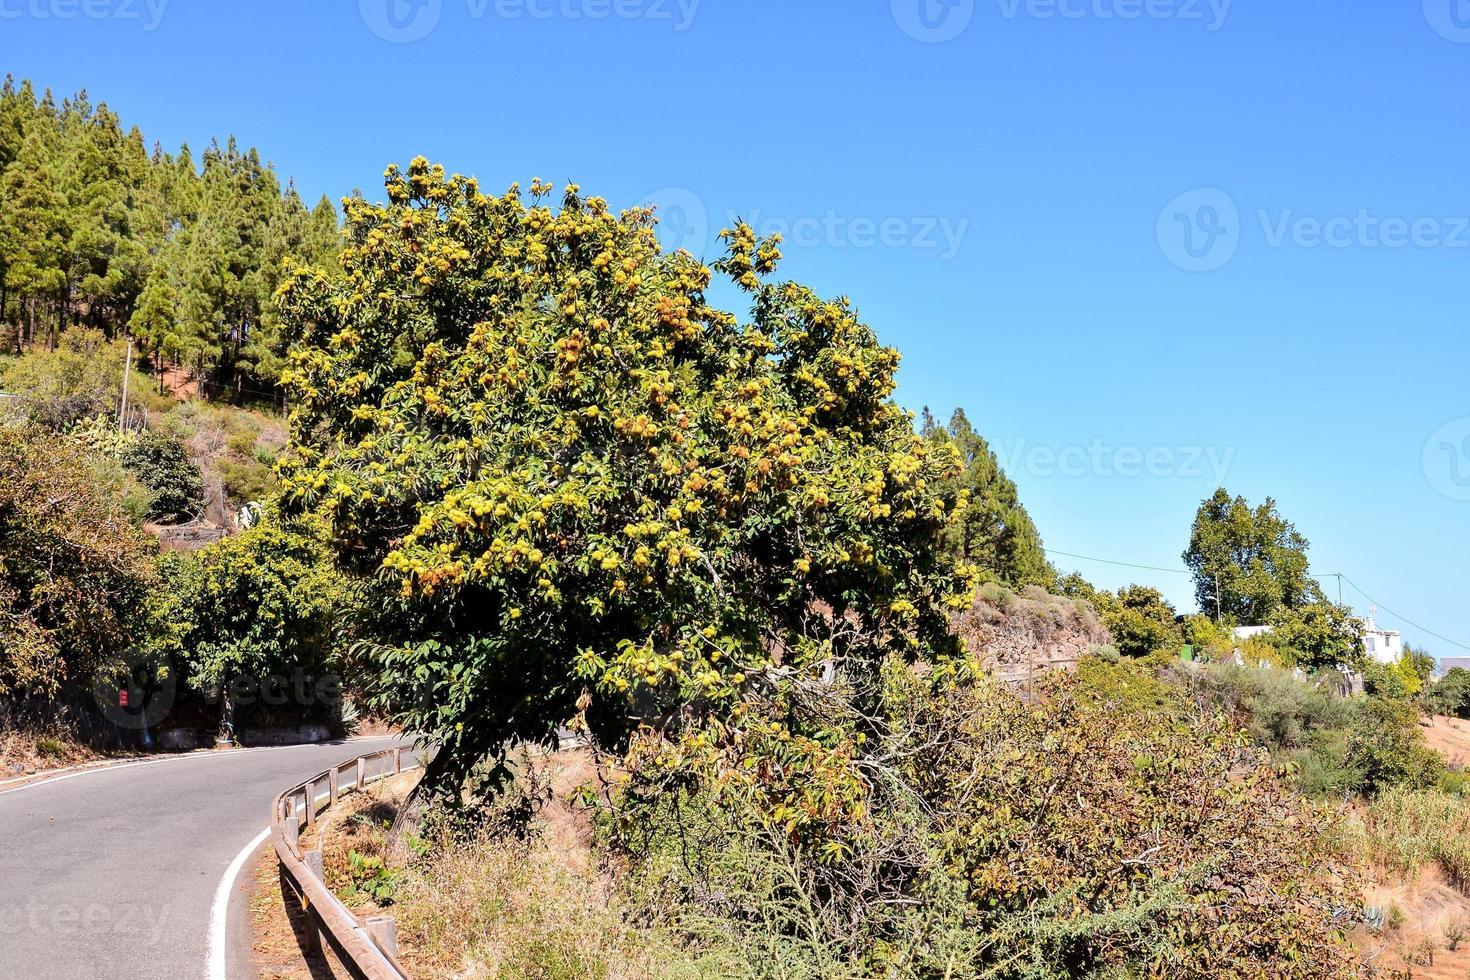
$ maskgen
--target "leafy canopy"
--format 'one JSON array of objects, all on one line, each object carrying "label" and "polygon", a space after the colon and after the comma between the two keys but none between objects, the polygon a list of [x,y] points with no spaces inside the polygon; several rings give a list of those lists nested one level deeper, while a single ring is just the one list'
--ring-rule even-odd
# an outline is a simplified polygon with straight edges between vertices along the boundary
[{"label": "leafy canopy", "polygon": [[1253,508],[1242,496],[1233,498],[1222,487],[1200,504],[1183,560],[1194,576],[1199,607],[1243,624],[1264,624],[1281,608],[1293,609],[1315,599],[1316,585],[1308,576],[1307,539],[1280,515],[1272,498]]},{"label": "leafy canopy", "polygon": [[[946,601],[964,605],[964,582],[938,544],[960,496],[948,487],[957,470],[955,452],[914,434],[911,418],[891,400],[898,354],[880,345],[846,300],[822,300],[800,284],[766,282],[779,258],[778,246],[742,225],[724,233],[728,252],[712,269],[686,253],[661,253],[648,209],[616,213],[569,185],[558,211],[544,203],[551,185],[533,181],[529,203],[515,186],[497,198],[419,158],[386,172],[387,204],[347,200],[346,247],[337,270],[299,268],[281,289],[281,317],[291,341],[292,440],[280,464],[288,506],[325,513],[344,561],[380,575],[398,598],[381,624],[397,634],[378,656],[385,695],[403,723],[443,747],[429,781],[447,788],[512,738],[547,738],[582,705],[592,726],[613,740],[641,722],[683,732],[689,754],[714,752],[757,691],[764,699],[831,669],[871,671],[885,653],[947,649]],[[729,277],[752,304],[748,321],[711,306],[704,295],[715,271]]]}]

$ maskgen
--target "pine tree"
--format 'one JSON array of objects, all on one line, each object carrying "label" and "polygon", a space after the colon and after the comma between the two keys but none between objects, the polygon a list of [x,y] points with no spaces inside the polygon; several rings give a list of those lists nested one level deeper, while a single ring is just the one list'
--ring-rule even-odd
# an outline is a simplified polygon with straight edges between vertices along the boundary
[{"label": "pine tree", "polygon": [[947,427],[938,425],[926,407],[921,432],[926,438],[949,443],[959,452],[964,469],[956,484],[970,495],[959,519],[951,524],[946,541],[955,553],[1011,586],[1038,585],[1048,589],[1056,586],[1056,571],[1048,562],[1038,531],[1021,502],[1014,482],[1005,474],[985,439],[973,428],[962,409],[956,409]]}]

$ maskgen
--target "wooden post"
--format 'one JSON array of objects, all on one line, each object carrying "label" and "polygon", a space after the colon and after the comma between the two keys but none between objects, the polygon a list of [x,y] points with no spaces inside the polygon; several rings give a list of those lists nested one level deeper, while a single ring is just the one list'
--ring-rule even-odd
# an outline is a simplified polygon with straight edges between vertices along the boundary
[{"label": "wooden post", "polygon": [[384,951],[389,957],[396,959],[397,955],[397,930],[395,920],[390,916],[376,916],[367,918],[365,926],[380,949]]},{"label": "wooden post", "polygon": [[400,746],[393,749],[393,771],[395,775],[402,773],[401,754],[402,750]]},{"label": "wooden post", "polygon": [[[320,921],[314,909],[307,908],[307,934],[308,938],[309,954],[314,955],[320,954],[324,947],[324,937],[320,925]],[[303,860],[309,871],[319,880],[324,880],[324,866],[323,855],[320,850],[310,850],[303,853]]]},{"label": "wooden post", "polygon": [[313,827],[315,823],[315,785],[314,781],[308,781],[305,785],[305,796],[306,824],[308,828]]},{"label": "wooden post", "polygon": [[285,837],[291,851],[299,853],[299,825],[295,814],[294,805],[289,808],[293,811],[286,814],[284,824]]},{"label": "wooden post", "polygon": [[360,791],[365,788],[365,783],[366,763],[364,757],[359,757],[356,761],[356,788]]},{"label": "wooden post", "polygon": [[338,800],[339,792],[339,775],[337,767],[333,767],[329,772],[329,806],[334,806]]}]

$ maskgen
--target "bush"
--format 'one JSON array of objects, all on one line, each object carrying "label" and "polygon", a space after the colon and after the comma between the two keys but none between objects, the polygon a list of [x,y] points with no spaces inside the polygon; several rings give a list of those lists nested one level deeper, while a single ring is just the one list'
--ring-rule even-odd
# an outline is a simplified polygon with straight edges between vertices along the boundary
[{"label": "bush", "polygon": [[983,680],[957,682],[899,666],[886,673],[886,727],[866,767],[871,796],[863,821],[819,840],[790,835],[783,824],[737,806],[720,785],[643,796],[645,774],[636,773],[605,826],[607,835],[633,861],[635,890],[654,918],[675,923],[695,943],[725,949],[749,976],[1148,976],[1348,976],[1355,972],[1345,933],[1353,924],[1357,882],[1343,872],[1333,815],[1304,801],[1277,777],[1267,758],[1218,716],[1139,710],[1136,698],[1099,697],[1099,690],[1150,691],[1145,667],[1124,661],[1120,683],[1101,686],[1099,677],[1051,676],[1028,696]]},{"label": "bush", "polygon": [[[187,669],[187,683],[200,692],[227,694],[236,678],[258,682],[271,678],[319,677],[354,625],[343,615],[351,596],[348,583],[336,573],[318,529],[309,522],[283,523],[271,515],[259,525],[188,556],[169,556],[164,565],[167,582],[160,616],[170,624],[170,631],[156,642]],[[229,696],[222,698],[222,723],[233,723]],[[316,705],[296,705],[303,710]]]},{"label": "bush", "polygon": [[203,505],[203,480],[199,469],[178,441],[156,434],[149,433],[138,436],[120,453],[121,462],[154,494],[150,515],[155,520],[181,521],[197,516]]},{"label": "bush", "polygon": [[[25,417],[30,421],[55,433],[65,432],[80,421],[102,414],[116,420],[120,405],[126,346],[122,341],[108,341],[100,331],[73,326],[62,333],[55,349],[36,347],[17,358],[1,365],[0,388],[22,397]],[[135,369],[130,384],[130,403],[139,407],[155,404],[157,400],[151,393],[147,378]]]},{"label": "bush", "polygon": [[99,470],[70,439],[6,429],[0,444],[0,652],[0,695],[19,693],[57,694],[62,688],[86,683],[120,665],[135,636],[146,631],[147,597],[156,577],[152,558],[157,546],[134,528],[122,506],[122,486],[99,480]]},{"label": "bush", "polygon": [[1347,764],[1360,774],[1362,791],[1370,794],[1395,786],[1421,789],[1435,786],[1446,772],[1443,758],[1428,747],[1418,725],[1419,711],[1411,701],[1370,695],[1359,705],[1357,714],[1349,728]]}]

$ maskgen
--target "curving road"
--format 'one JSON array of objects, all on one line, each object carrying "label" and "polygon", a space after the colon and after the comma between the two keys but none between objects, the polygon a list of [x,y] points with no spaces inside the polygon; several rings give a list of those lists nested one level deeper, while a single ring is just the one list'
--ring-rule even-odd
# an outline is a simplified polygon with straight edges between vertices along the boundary
[{"label": "curving road", "polygon": [[[325,744],[193,754],[71,774],[16,789],[0,789],[0,977],[33,980],[111,980],[142,977],[209,978],[211,916],[217,890],[236,857],[268,826],[270,801],[290,785],[356,755],[405,742],[394,738],[375,738]],[[250,934],[239,886],[229,900],[224,953],[229,978],[248,976]]]}]

